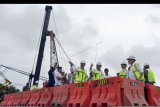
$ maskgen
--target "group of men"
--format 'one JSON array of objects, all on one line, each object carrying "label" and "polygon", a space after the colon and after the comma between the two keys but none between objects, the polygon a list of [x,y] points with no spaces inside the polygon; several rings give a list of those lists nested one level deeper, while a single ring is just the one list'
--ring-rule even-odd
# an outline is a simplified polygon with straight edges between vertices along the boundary
[{"label": "group of men", "polygon": [[[93,65],[92,63],[89,70],[90,72],[88,77],[87,72],[87,71],[85,68],[86,63],[83,59],[80,63],[80,66],[78,67],[75,65],[70,61],[69,63],[70,65],[70,70],[72,72],[68,74],[68,79],[67,77],[67,73],[65,73],[62,71],[62,67],[59,67],[57,63],[52,67],[50,69],[48,73],[49,77],[49,79],[48,81],[44,83],[44,87],[60,86],[61,85],[73,83],[78,83],[87,81],[92,80],[96,80],[106,78],[112,77],[109,75],[109,71],[108,68],[105,68],[103,73],[102,69],[101,71],[102,65],[101,61],[96,63],[96,67],[95,69],[91,68],[93,67]],[[122,69],[118,74],[117,72],[117,76],[120,76],[121,78],[125,78],[129,79],[142,81],[146,83],[147,84],[154,84],[155,82],[155,77],[153,72],[152,72],[148,63],[145,63],[144,66],[143,71],[141,68],[139,64],[139,63],[136,62],[136,58],[133,56],[129,56],[131,57],[127,58],[129,66],[127,70],[127,63],[124,62],[120,64]],[[38,83],[34,83],[37,84],[34,86],[38,86]]]},{"label": "group of men", "polygon": [[150,70],[150,65],[147,63],[144,64],[143,69],[143,71],[141,68],[139,64],[139,63],[136,62],[136,58],[133,56],[129,56],[131,57],[127,58],[129,66],[127,70],[127,63],[123,62],[124,63],[121,63],[122,72],[121,70],[117,75],[121,76],[122,78],[126,78],[134,80],[137,80],[145,82],[145,84],[153,84],[155,83],[155,79],[154,72],[152,72],[151,68]]},{"label": "group of men", "polygon": [[102,64],[101,62],[97,62],[96,67],[97,68],[93,69],[92,70],[93,64],[91,64],[90,69],[89,77],[88,78],[87,72],[85,68],[86,62],[82,60],[80,63],[80,66],[78,67],[71,62],[69,62],[71,67],[70,70],[71,72],[68,78],[70,80],[69,83],[76,83],[83,82],[91,80],[96,80],[110,77],[108,68],[105,68],[104,70],[104,74],[102,70],[101,71]]},{"label": "group of men", "polygon": [[[129,56],[131,57],[127,58],[129,66],[127,70],[127,63],[125,62],[121,63],[121,67],[122,69],[118,74],[117,72],[117,76],[120,76],[121,78],[125,78],[129,79],[142,81],[146,83],[144,84],[153,84],[155,83],[155,79],[154,72],[151,71],[150,66],[148,63],[145,63],[143,67],[143,71],[141,68],[140,64],[136,62],[136,58],[133,56]],[[93,64],[91,64],[90,69],[90,76],[87,80],[87,75],[85,67],[85,61],[81,61],[80,65],[81,66],[77,67],[71,62],[70,63],[71,67],[70,72],[71,70],[70,79],[70,83],[74,83],[83,82],[89,80],[96,80],[110,77],[112,77],[108,75],[108,71],[109,71],[106,67],[104,70],[105,76],[103,73],[101,69],[102,65],[102,63],[101,62],[97,62],[96,67],[97,68],[93,69],[92,70]]]}]

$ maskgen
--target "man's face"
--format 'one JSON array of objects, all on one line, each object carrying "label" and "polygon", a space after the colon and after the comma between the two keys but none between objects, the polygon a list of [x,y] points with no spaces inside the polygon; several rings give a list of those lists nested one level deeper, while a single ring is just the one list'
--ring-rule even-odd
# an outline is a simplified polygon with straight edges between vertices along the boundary
[{"label": "man's face", "polygon": [[117,73],[117,76],[121,75],[119,74],[121,73]]},{"label": "man's face", "polygon": [[97,70],[98,69],[101,69],[102,65],[96,65]]},{"label": "man's face", "polygon": [[81,63],[80,65],[82,69],[83,68],[85,67],[85,63]]},{"label": "man's face", "polygon": [[58,71],[61,72],[62,72],[62,68],[59,68]]},{"label": "man's face", "polygon": [[133,64],[134,60],[132,59],[128,59],[128,64]]},{"label": "man's face", "polygon": [[106,76],[107,74],[108,76],[108,72],[110,71],[106,70],[104,71]]},{"label": "man's face", "polygon": [[124,69],[125,69],[127,65],[125,64],[121,64],[121,68]]},{"label": "man's face", "polygon": [[148,69],[149,67],[149,65],[147,65],[143,67],[145,68],[143,69]]}]

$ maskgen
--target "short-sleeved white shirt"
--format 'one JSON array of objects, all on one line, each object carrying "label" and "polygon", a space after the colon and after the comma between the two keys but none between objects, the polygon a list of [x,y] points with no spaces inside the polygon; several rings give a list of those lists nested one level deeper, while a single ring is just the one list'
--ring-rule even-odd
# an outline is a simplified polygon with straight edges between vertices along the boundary
[{"label": "short-sleeved white shirt", "polygon": [[104,78],[108,78],[112,77],[112,76],[108,74],[108,76],[104,75],[106,77]]},{"label": "short-sleeved white shirt", "polygon": [[57,68],[54,72],[55,85],[55,86],[59,85],[63,85],[62,84],[61,80],[59,80],[58,81],[57,76],[59,77],[63,77],[62,76],[60,72],[58,72]]},{"label": "short-sleeved white shirt", "polygon": [[[127,74],[127,78],[129,79],[136,80],[136,77],[134,72],[132,68],[133,68],[134,64],[137,64],[134,62],[129,68],[131,69],[128,69]],[[143,72],[139,64],[138,64],[137,68],[136,68],[139,72]]]}]

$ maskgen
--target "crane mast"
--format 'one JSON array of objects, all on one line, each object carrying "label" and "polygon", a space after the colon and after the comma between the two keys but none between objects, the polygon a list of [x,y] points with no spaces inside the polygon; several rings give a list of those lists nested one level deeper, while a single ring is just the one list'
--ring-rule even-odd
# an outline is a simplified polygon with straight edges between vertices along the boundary
[{"label": "crane mast", "polygon": [[51,9],[52,11],[52,6],[46,6],[45,11],[46,11],[45,16],[43,28],[41,39],[40,44],[38,55],[36,66],[34,78],[33,83],[34,85],[36,81],[39,81],[39,79],[41,68],[42,62],[44,51],[45,44],[46,40],[46,36],[48,35],[48,26],[50,17]]},{"label": "crane mast", "polygon": [[[50,17],[51,9],[52,11],[52,6],[46,6],[45,11],[46,9],[46,13],[45,16],[43,29],[40,43],[39,51],[37,61],[35,72],[35,73],[33,76],[31,72],[29,83],[30,81],[29,85],[31,83],[30,80],[31,82],[34,75],[34,79],[33,83],[34,85],[36,81],[39,80],[41,68],[43,58],[44,48],[45,48],[46,36],[50,36],[50,67],[53,67],[55,63],[56,62],[59,66],[57,52],[55,42],[55,33],[54,35],[53,31],[48,31],[48,26]],[[31,85],[30,86],[31,88]]]}]

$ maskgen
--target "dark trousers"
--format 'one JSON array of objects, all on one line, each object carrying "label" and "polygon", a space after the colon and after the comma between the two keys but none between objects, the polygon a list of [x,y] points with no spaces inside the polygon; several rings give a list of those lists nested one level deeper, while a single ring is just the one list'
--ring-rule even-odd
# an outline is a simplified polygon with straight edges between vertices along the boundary
[{"label": "dark trousers", "polygon": [[47,85],[45,86],[48,87],[53,87],[54,85],[55,84],[49,81]]},{"label": "dark trousers", "polygon": [[146,101],[148,101],[148,91],[146,87],[144,87],[144,93]]}]

